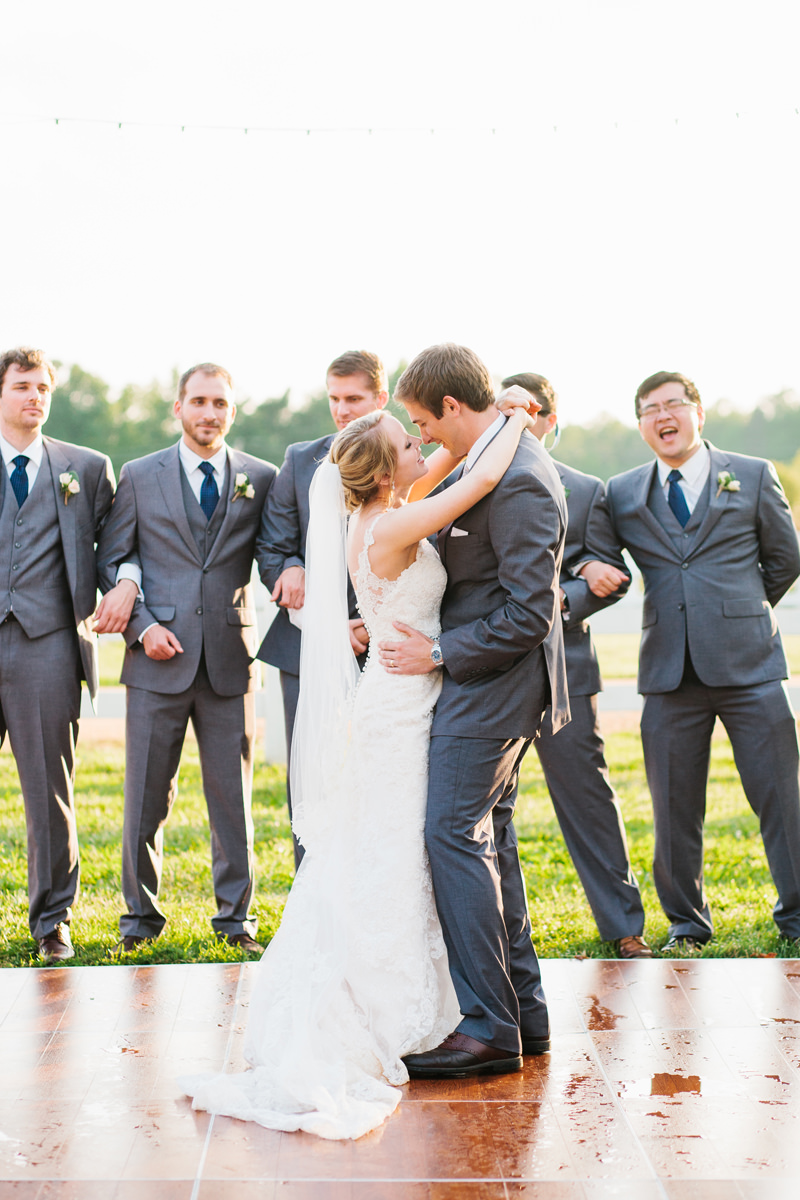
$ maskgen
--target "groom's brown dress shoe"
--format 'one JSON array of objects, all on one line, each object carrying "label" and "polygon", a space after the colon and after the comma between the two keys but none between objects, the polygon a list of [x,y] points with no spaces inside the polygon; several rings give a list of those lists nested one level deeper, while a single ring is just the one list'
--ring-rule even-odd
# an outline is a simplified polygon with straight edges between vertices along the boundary
[{"label": "groom's brown dress shoe", "polygon": [[64,961],[74,957],[74,951],[71,941],[69,926],[64,923],[59,923],[52,931],[43,937],[38,939],[39,955],[46,964]]},{"label": "groom's brown dress shoe", "polygon": [[403,1060],[411,1078],[456,1078],[486,1074],[512,1073],[522,1069],[522,1057],[512,1052],[504,1051],[480,1042],[464,1034],[456,1032],[446,1037],[440,1046],[430,1051],[405,1056]]}]

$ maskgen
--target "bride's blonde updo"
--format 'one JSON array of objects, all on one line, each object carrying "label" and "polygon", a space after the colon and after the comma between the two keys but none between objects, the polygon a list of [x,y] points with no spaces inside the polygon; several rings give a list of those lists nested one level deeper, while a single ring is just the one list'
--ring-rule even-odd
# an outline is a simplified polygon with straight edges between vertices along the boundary
[{"label": "bride's blonde updo", "polygon": [[396,452],[389,435],[384,419],[386,415],[383,410],[377,410],[354,420],[337,434],[331,446],[329,457],[339,467],[347,509],[351,512],[375,498],[381,489],[378,480],[387,475],[393,479],[397,463]]}]

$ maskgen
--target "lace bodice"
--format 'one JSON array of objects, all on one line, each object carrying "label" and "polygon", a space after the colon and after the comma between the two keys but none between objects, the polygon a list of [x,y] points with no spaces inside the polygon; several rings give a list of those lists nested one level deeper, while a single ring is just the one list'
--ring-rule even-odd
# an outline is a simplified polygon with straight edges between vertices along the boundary
[{"label": "lace bodice", "polygon": [[386,637],[397,639],[401,637],[392,622],[398,619],[431,637],[437,636],[440,632],[439,611],[446,584],[446,573],[435,549],[427,540],[418,543],[416,559],[394,580],[381,579],[372,572],[368,553],[374,542],[374,528],[384,514],[378,514],[367,527],[358,560],[358,567],[354,584],[359,610],[369,632],[371,646]]}]

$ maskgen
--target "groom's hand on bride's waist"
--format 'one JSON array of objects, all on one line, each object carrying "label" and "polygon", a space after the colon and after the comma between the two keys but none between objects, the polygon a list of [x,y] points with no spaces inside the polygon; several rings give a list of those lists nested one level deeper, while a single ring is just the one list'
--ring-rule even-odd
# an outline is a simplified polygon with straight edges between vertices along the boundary
[{"label": "groom's hand on bride's waist", "polygon": [[407,636],[401,641],[384,641],[379,643],[379,655],[382,666],[391,675],[412,675],[429,673],[436,668],[431,658],[432,640],[417,630],[401,622],[396,621],[392,624],[401,633]]}]

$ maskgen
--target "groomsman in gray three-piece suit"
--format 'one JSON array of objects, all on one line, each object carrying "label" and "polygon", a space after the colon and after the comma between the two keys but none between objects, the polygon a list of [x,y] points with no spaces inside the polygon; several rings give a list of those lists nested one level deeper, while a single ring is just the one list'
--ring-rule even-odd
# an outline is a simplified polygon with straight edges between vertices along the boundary
[{"label": "groomsman in gray three-piece suit", "polygon": [[125,807],[122,884],[128,910],[120,922],[123,953],[160,934],[166,919],[157,899],[162,871],[163,829],[176,796],[180,756],[189,719],[197,737],[211,836],[212,863],[217,912],[211,921],[217,936],[249,952],[260,952],[251,908],[254,884],[251,803],[257,669],[253,662],[257,644],[256,619],[250,581],[261,511],[277,470],[270,464],[227,446],[224,439],[235,417],[231,376],[218,365],[204,362],[182,376],[174,411],[183,428],[179,444],[123,466],[117,498],[97,549],[102,588],[109,590],[98,610],[97,629],[123,631],[127,647],[121,678],[127,686]]},{"label": "groomsman in gray three-piece suit", "polygon": [[[548,710],[540,737],[534,742],[562,833],[603,939],[615,942],[620,958],[649,958],[653,955],[643,938],[644,912],[638,884],[632,870],[622,816],[616,794],[610,784],[597,715],[597,694],[602,688],[599,666],[587,618],[618,600],[627,590],[631,579],[615,541],[601,481],[553,459],[567,498],[568,525],[560,581],[561,610],[571,721],[556,734],[552,733]],[[523,386],[541,404],[533,433],[543,441],[557,427],[557,397],[548,379],[534,373],[521,373],[503,380],[502,387]],[[600,559],[590,562],[586,549],[587,539]]]},{"label": "groomsman in gray three-piece suit", "polygon": [[800,938],[800,802],[797,729],[785,685],[787,666],[773,608],[800,574],[800,552],[791,513],[773,466],[765,460],[724,452],[700,438],[705,416],[696,386],[680,373],[660,372],[642,382],[635,397],[641,435],[657,456],[655,462],[610,479],[606,492],[619,543],[627,547],[643,574],[645,589],[638,689],[644,696],[642,735],[646,769],[654,806],[655,836],[654,880],[671,928],[666,949],[695,952],[712,937],[712,918],[703,885],[703,830],[711,735],[717,715],[728,732],[745,793],[759,820],[764,847],[779,897],[772,914],[783,936]]},{"label": "groomsman in gray three-piece suit", "polygon": [[30,929],[44,961],[61,961],[74,957],[70,934],[71,909],[79,888],[79,856],[73,790],[75,744],[78,732],[81,679],[85,679],[94,701],[98,684],[96,637],[88,625],[97,600],[95,541],[113,500],[114,480],[109,458],[88,449],[41,436],[48,414],[56,374],[40,350],[19,347],[0,356],[0,446],[4,467],[0,476],[0,742],[7,731],[18,768],[26,813]]},{"label": "groomsman in gray three-piece suit", "polygon": [[[404,1058],[411,1076],[446,1077],[521,1070],[521,1054],[540,1054],[550,1049],[548,1015],[530,924],[513,820],[520,762],[541,726],[544,710],[551,704],[553,729],[558,730],[569,718],[558,585],[567,521],[564,490],[547,452],[528,432],[522,434],[514,459],[495,489],[439,534],[439,551],[449,577],[441,608],[442,635],[436,642],[398,622],[404,641],[380,644],[381,661],[395,673],[418,674],[441,668],[444,677],[431,731],[426,837],[435,895],[462,1017],[458,1028],[438,1048]],[[468,348],[442,344],[421,352],[400,378],[395,392],[426,443],[441,442],[468,470],[506,421],[496,410],[491,378],[484,364]]]},{"label": "groomsman in gray three-piece suit", "polygon": [[[258,652],[259,659],[279,669],[284,708],[287,752],[287,795],[291,818],[291,799],[288,762],[299,692],[300,628],[291,618],[304,604],[305,547],[309,518],[309,488],[318,465],[327,455],[335,434],[330,434],[316,440],[290,445],[265,507],[256,548],[256,555],[261,577],[279,608]],[[388,399],[388,386],[385,368],[377,355],[367,351],[350,351],[338,357],[327,368],[327,388],[331,413],[337,430],[342,430],[355,418],[384,407]],[[358,619],[354,593],[350,587],[350,611],[353,648],[359,656],[365,648],[363,622]],[[296,866],[302,858],[303,849],[295,839],[294,848]]]}]

